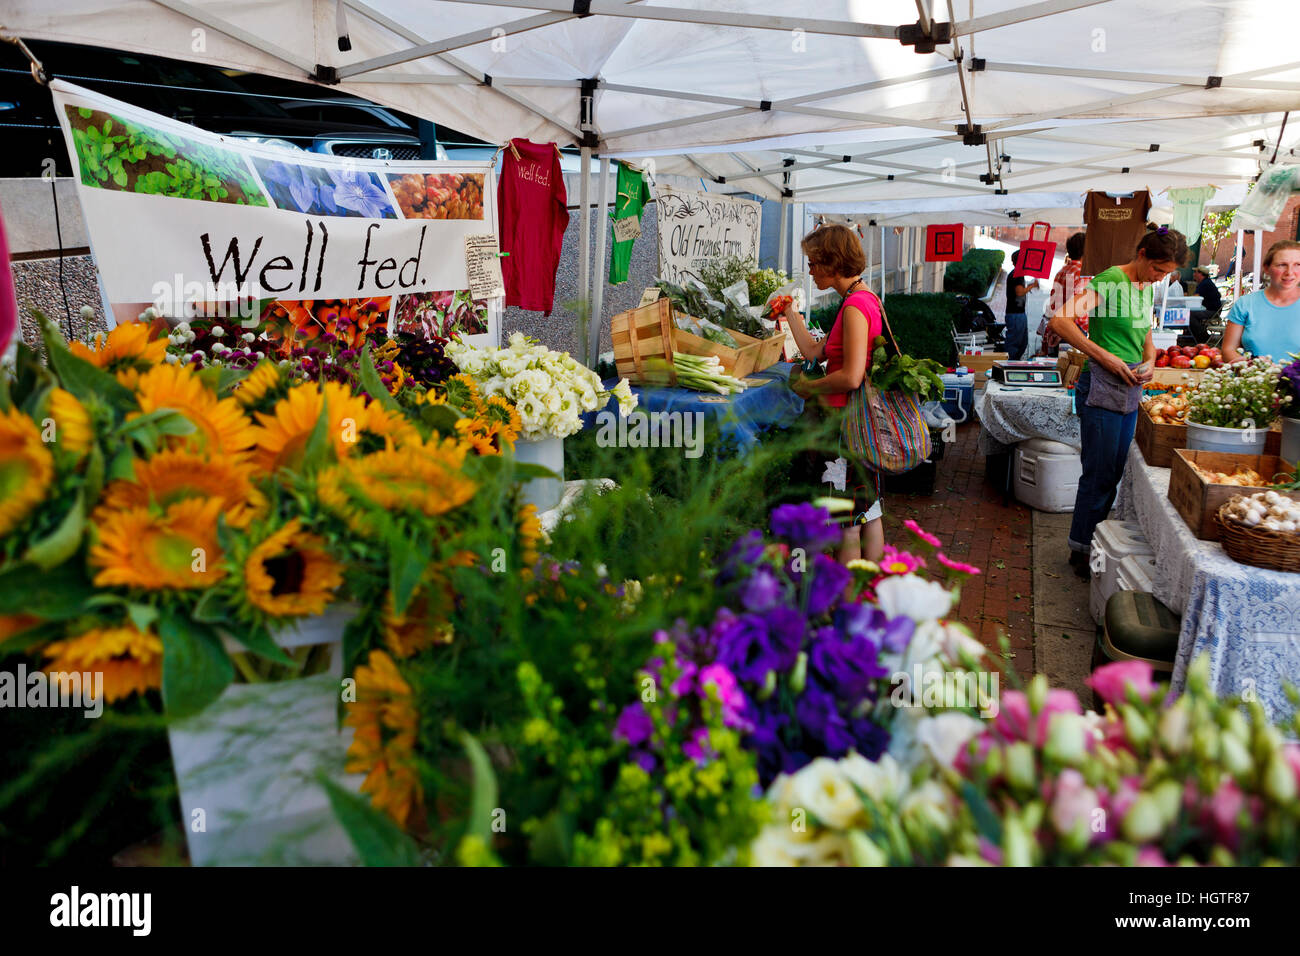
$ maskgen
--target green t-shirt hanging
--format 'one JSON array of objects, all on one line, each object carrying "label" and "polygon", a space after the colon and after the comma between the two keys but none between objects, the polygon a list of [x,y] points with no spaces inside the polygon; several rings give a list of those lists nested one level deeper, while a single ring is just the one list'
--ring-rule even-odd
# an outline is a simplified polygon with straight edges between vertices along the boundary
[{"label": "green t-shirt hanging", "polygon": [[1146,337],[1152,326],[1154,299],[1154,291],[1151,285],[1139,289],[1118,266],[1113,266],[1098,274],[1088,287],[1098,293],[1100,300],[1089,317],[1089,339],[1127,363],[1142,362]]},{"label": "green t-shirt hanging", "polygon": [[[640,220],[645,205],[652,199],[643,172],[632,169],[623,163],[619,163],[616,187],[617,195],[611,215],[611,220],[620,220],[634,215]],[[613,242],[612,247],[608,279],[611,285],[621,283],[628,279],[631,254],[635,239],[622,242]]]}]

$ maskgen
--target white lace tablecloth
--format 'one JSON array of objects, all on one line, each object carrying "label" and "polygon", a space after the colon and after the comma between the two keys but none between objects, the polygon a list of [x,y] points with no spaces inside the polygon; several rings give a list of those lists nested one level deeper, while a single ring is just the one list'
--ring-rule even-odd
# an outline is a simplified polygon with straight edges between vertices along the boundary
[{"label": "white lace tablecloth", "polygon": [[1189,664],[1202,653],[1210,656],[1211,684],[1221,696],[1255,694],[1273,719],[1289,719],[1293,709],[1282,688],[1288,682],[1300,685],[1300,574],[1277,572],[1238,563],[1228,556],[1218,542],[1199,541],[1168,499],[1170,469],[1148,466],[1136,444],[1131,447],[1120,495],[1120,517],[1138,520],[1158,560],[1153,580],[1154,596],[1183,617],[1172,684],[1176,693],[1184,688]]},{"label": "white lace tablecloth", "polygon": [[990,379],[976,398],[976,406],[981,424],[978,448],[984,456],[1008,451],[1009,447],[1030,438],[1043,438],[1081,448],[1079,419],[1073,412],[1073,396],[1065,388],[1008,387]]}]

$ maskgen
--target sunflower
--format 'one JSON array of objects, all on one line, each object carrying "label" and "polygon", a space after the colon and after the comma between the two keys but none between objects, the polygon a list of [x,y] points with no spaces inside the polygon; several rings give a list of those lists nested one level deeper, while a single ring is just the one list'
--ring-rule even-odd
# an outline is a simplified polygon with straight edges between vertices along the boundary
[{"label": "sunflower", "polygon": [[15,406],[6,411],[0,411],[0,537],[7,535],[23,521],[45,498],[54,474],[53,456],[43,441],[36,423],[18,411]]},{"label": "sunflower", "polygon": [[462,418],[455,423],[456,430],[461,440],[479,455],[483,456],[500,455],[501,451],[498,441],[498,424],[490,423],[478,418]]},{"label": "sunflower", "polygon": [[164,362],[168,343],[165,338],[153,338],[151,323],[132,321],[119,324],[106,334],[96,334],[94,351],[79,341],[70,343],[69,350],[74,354],[114,374],[121,383],[129,388],[135,388],[141,375]]},{"label": "sunflower", "polygon": [[266,510],[267,500],[252,482],[252,465],[232,458],[206,456],[187,449],[166,449],[147,460],[135,460],[134,480],[120,479],[112,481],[105,490],[102,508],[119,510],[146,507],[152,503],[165,508],[178,501],[191,498],[220,500],[228,524],[237,528],[246,527],[250,520]]},{"label": "sunflower", "polygon": [[270,414],[257,413],[258,426],[253,434],[256,445],[255,460],[259,468],[269,473],[299,465],[311,435],[327,403],[328,413],[327,435],[339,460],[348,456],[356,444],[363,425],[367,420],[367,408],[363,399],[353,394],[347,386],[332,381],[321,385],[305,384],[292,388],[284,399],[278,402]]},{"label": "sunflower", "polygon": [[488,398],[484,406],[484,418],[500,425],[500,431],[503,441],[513,444],[517,439],[522,430],[520,414],[517,407],[502,396],[495,395]]},{"label": "sunflower", "polygon": [[246,409],[261,406],[266,399],[282,397],[283,386],[287,384],[277,365],[269,360],[262,360],[250,374],[240,381],[233,393],[235,400]]},{"label": "sunflower", "polygon": [[41,619],[33,615],[23,613],[8,615],[0,615],[0,644],[12,637],[31,629],[41,623]]},{"label": "sunflower", "polygon": [[542,537],[542,528],[535,504],[530,503],[523,506],[518,514],[521,559],[526,569],[531,569],[538,559],[537,547]]},{"label": "sunflower", "polygon": [[358,424],[358,440],[362,445],[362,451],[366,452],[413,442],[418,443],[420,439],[419,433],[410,420],[400,413],[391,412],[375,401],[366,406],[362,420]]},{"label": "sunflower", "polygon": [[447,394],[446,389],[438,385],[433,385],[424,394],[423,400],[425,404],[432,405],[443,405],[447,404]]},{"label": "sunflower", "polygon": [[320,537],[303,532],[298,519],[293,519],[257,545],[244,564],[245,594],[250,603],[268,614],[278,617],[301,616],[321,614],[334,597],[333,591],[343,583],[342,566],[328,554]]},{"label": "sunflower", "polygon": [[[399,614],[395,610],[392,592],[387,592],[383,611],[384,641],[390,651],[399,658],[406,658],[436,644],[450,644],[455,637],[449,618],[454,607],[455,593],[445,573],[432,564],[426,571],[420,587],[403,613]],[[461,554],[468,553],[472,560],[477,558],[470,552],[463,552],[452,559],[448,566],[464,565]]]},{"label": "sunflower", "polygon": [[253,445],[254,430],[237,401],[232,398],[220,399],[197,375],[191,366],[176,366],[163,364],[142,375],[136,387],[141,413],[147,413],[163,408],[172,409],[194,424],[196,431],[190,435],[173,437],[172,444],[200,449],[215,455],[237,455]]},{"label": "sunflower", "polygon": [[476,483],[462,474],[460,470],[468,449],[453,439],[447,439],[439,443],[433,442],[407,445],[400,448],[386,449],[350,463],[349,472],[352,493],[385,510],[416,512],[432,517],[443,514],[461,506],[472,498],[477,489]]},{"label": "sunflower", "polygon": [[349,703],[344,725],[355,729],[347,754],[346,772],[367,774],[360,791],[370,795],[373,806],[387,813],[400,825],[405,828],[413,810],[418,811],[423,802],[423,793],[414,766],[414,751],[418,729],[419,715],[412,701],[412,691],[389,656],[382,651],[370,651],[368,664],[356,667],[356,701]]},{"label": "sunflower", "polygon": [[46,668],[48,672],[103,672],[103,694],[108,703],[135,693],[142,693],[161,686],[163,648],[160,639],[152,633],[127,626],[93,629],[77,637],[51,643],[43,651],[50,660]]},{"label": "sunflower", "polygon": [[484,408],[476,381],[466,373],[460,373],[449,378],[444,384],[447,400],[451,404],[468,413],[475,413],[482,414]]},{"label": "sunflower", "polygon": [[217,540],[216,524],[223,507],[223,500],[190,498],[172,503],[162,515],[144,506],[121,510],[99,507],[91,519],[99,538],[90,551],[90,564],[98,570],[93,582],[99,586],[123,586],[147,589],[174,588],[183,589],[206,588],[223,576],[222,553]]},{"label": "sunflower", "polygon": [[49,393],[45,407],[46,415],[54,420],[56,446],[78,462],[86,455],[94,441],[94,431],[89,413],[77,398],[62,388],[55,388]]}]

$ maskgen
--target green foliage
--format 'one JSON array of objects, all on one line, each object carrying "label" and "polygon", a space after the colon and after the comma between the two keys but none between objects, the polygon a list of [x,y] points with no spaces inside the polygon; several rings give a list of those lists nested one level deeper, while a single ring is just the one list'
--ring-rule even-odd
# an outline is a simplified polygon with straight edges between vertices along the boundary
[{"label": "green foliage", "polygon": [[947,293],[923,293],[919,294],[890,294],[885,297],[885,307],[899,350],[915,359],[930,359],[947,369],[956,363],[956,348],[953,336],[956,317],[961,308],[954,295]]},{"label": "green foliage", "polygon": [[[757,262],[752,258],[742,258],[734,255],[730,255],[711,260],[700,268],[699,277],[715,299],[721,299],[723,290],[741,281],[749,281],[749,276],[757,271]],[[755,301],[751,295],[750,304],[762,304],[762,300]]]},{"label": "green foliage", "polygon": [[948,264],[944,276],[944,291],[982,298],[987,292],[1000,271],[1005,255],[1002,250],[971,248],[964,253],[962,261]]},{"label": "green foliage", "polygon": [[268,205],[255,179],[238,153],[157,129],[140,125],[102,111],[68,106],[67,112],[80,165],[82,185],[182,198],[263,206]]},{"label": "green foliage", "polygon": [[335,816],[352,842],[363,867],[417,866],[420,858],[418,846],[387,815],[373,808],[367,797],[354,793],[322,775],[319,781],[326,793]]},{"label": "green foliage", "polygon": [[1235,210],[1228,210],[1217,212],[1207,212],[1204,217],[1201,232],[1201,243],[1209,243],[1209,261],[1213,262],[1216,257],[1218,247],[1222,240],[1232,232],[1231,225]]},{"label": "green foliage", "polygon": [[883,391],[898,389],[914,394],[922,402],[943,397],[944,385],[940,376],[945,370],[945,366],[928,359],[914,359],[906,354],[890,356],[883,343],[873,351],[870,379],[873,386]]},{"label": "green foliage", "polygon": [[763,305],[772,294],[790,282],[790,277],[782,270],[769,268],[750,273],[746,278],[749,286],[749,300],[751,305]]}]

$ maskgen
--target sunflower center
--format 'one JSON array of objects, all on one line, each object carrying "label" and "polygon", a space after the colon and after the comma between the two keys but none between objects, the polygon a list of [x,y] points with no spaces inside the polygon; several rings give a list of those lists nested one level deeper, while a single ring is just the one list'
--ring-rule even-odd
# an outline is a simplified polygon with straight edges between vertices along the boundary
[{"label": "sunflower center", "polygon": [[171,572],[182,572],[187,569],[194,570],[196,558],[202,558],[204,562],[200,569],[206,567],[207,556],[194,552],[203,550],[196,547],[192,539],[179,534],[164,532],[155,537],[153,552],[160,566]]},{"label": "sunflower center", "polygon": [[17,497],[19,492],[31,477],[31,470],[23,459],[17,458],[6,460],[0,457],[0,500],[6,500]]},{"label": "sunflower center", "polygon": [[292,595],[301,593],[306,576],[306,561],[300,552],[294,550],[262,561],[264,568],[274,581],[271,591],[272,596]]}]

